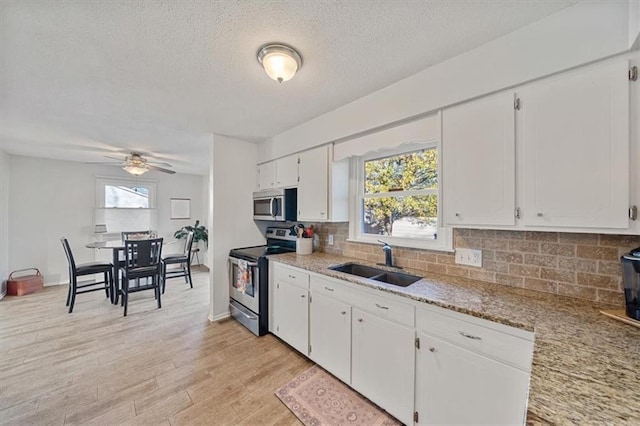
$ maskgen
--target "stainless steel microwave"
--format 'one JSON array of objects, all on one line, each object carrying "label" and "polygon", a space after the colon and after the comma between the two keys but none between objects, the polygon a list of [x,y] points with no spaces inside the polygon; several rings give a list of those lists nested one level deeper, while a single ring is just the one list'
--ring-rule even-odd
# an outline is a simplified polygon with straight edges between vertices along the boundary
[{"label": "stainless steel microwave", "polygon": [[263,191],[253,193],[253,214],[254,220],[283,221],[297,221],[297,187],[290,189],[282,189]]}]

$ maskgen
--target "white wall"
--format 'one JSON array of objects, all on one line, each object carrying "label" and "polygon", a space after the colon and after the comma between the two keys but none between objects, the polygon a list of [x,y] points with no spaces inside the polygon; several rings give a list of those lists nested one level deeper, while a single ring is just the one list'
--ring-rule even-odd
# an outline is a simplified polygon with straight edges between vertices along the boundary
[{"label": "white wall", "polygon": [[627,51],[629,47],[629,18],[630,8],[627,0],[612,0],[607,2],[582,2],[463,54],[427,69],[387,87],[327,113],[273,137],[259,146],[258,162],[263,162],[413,117],[464,101]]},{"label": "white wall", "polygon": [[629,47],[632,49],[640,49],[640,0],[629,0]]},{"label": "white wall", "polygon": [[[68,283],[67,262],[59,240],[63,236],[68,238],[78,263],[94,260],[95,252],[83,246],[96,238],[93,232],[96,201],[96,176],[133,177],[117,167],[96,165],[11,155],[9,159],[9,171],[11,178],[9,189],[9,221],[11,225],[8,234],[8,242],[10,249],[8,263],[11,270],[36,266],[44,274],[45,284]],[[184,225],[193,223],[196,219],[206,217],[202,199],[202,176],[185,174],[166,175],[161,173],[153,172],[143,175],[144,180],[157,181],[157,194],[158,234],[164,238],[173,239],[173,232]],[[191,220],[171,220],[169,204],[171,198],[191,198]],[[181,251],[180,244],[175,244],[166,251]]]},{"label": "white wall", "polygon": [[9,162],[9,154],[0,149],[0,298],[6,294],[6,280],[10,272],[9,265],[9,241],[8,237],[9,229],[9,185],[10,181]]},{"label": "white wall", "polygon": [[213,321],[229,316],[229,300],[227,262],[229,251],[233,248],[264,244],[265,240],[260,230],[253,220],[252,196],[256,183],[256,170],[257,148],[254,144],[214,134],[213,139],[212,197],[213,219],[210,235],[210,247],[212,263],[211,284],[211,306],[209,319]]}]

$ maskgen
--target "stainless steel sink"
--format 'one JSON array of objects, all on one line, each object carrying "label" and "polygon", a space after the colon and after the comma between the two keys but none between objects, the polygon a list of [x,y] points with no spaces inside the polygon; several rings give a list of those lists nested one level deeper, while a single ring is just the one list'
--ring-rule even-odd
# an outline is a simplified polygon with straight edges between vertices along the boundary
[{"label": "stainless steel sink", "polygon": [[403,273],[391,272],[385,272],[381,274],[371,277],[371,279],[389,284],[395,285],[397,286],[406,287],[420,280],[421,277]]},{"label": "stainless steel sink", "polygon": [[354,263],[347,263],[345,264],[336,266],[329,268],[329,269],[341,272],[366,278],[370,278],[374,276],[385,272],[386,271],[373,267],[371,267]]},{"label": "stainless steel sink", "polygon": [[399,272],[394,272],[355,263],[348,263],[328,268],[336,271],[358,276],[393,285],[404,287],[406,287],[420,280],[421,277]]}]

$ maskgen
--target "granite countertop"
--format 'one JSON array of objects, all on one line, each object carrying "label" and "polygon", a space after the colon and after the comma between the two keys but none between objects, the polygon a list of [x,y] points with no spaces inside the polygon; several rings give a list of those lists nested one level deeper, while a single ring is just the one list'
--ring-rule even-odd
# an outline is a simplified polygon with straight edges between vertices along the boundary
[{"label": "granite countertop", "polygon": [[331,270],[329,267],[348,262],[377,266],[369,262],[320,252],[305,256],[290,253],[270,256],[275,261],[383,291],[504,324],[535,332],[535,345],[531,377],[528,411],[528,423],[575,424],[629,424],[640,425],[640,329],[606,317],[598,311],[619,307],[467,279],[430,273],[406,268],[405,272],[424,277],[420,281],[403,288]]}]

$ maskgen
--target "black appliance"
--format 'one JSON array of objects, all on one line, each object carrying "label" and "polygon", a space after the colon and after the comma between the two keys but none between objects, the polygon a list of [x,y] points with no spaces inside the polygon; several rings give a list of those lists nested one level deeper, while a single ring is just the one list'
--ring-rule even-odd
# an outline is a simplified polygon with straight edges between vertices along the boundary
[{"label": "black appliance", "polygon": [[267,255],[296,252],[296,237],[292,232],[291,228],[268,227],[266,231],[267,245],[232,249],[229,254],[228,264],[229,268],[229,278],[230,312],[232,317],[237,320],[255,334],[261,336],[268,332],[268,301],[269,265]]},{"label": "black appliance", "polygon": [[626,308],[626,315],[636,320],[640,320],[640,246],[621,257],[622,266]]}]

